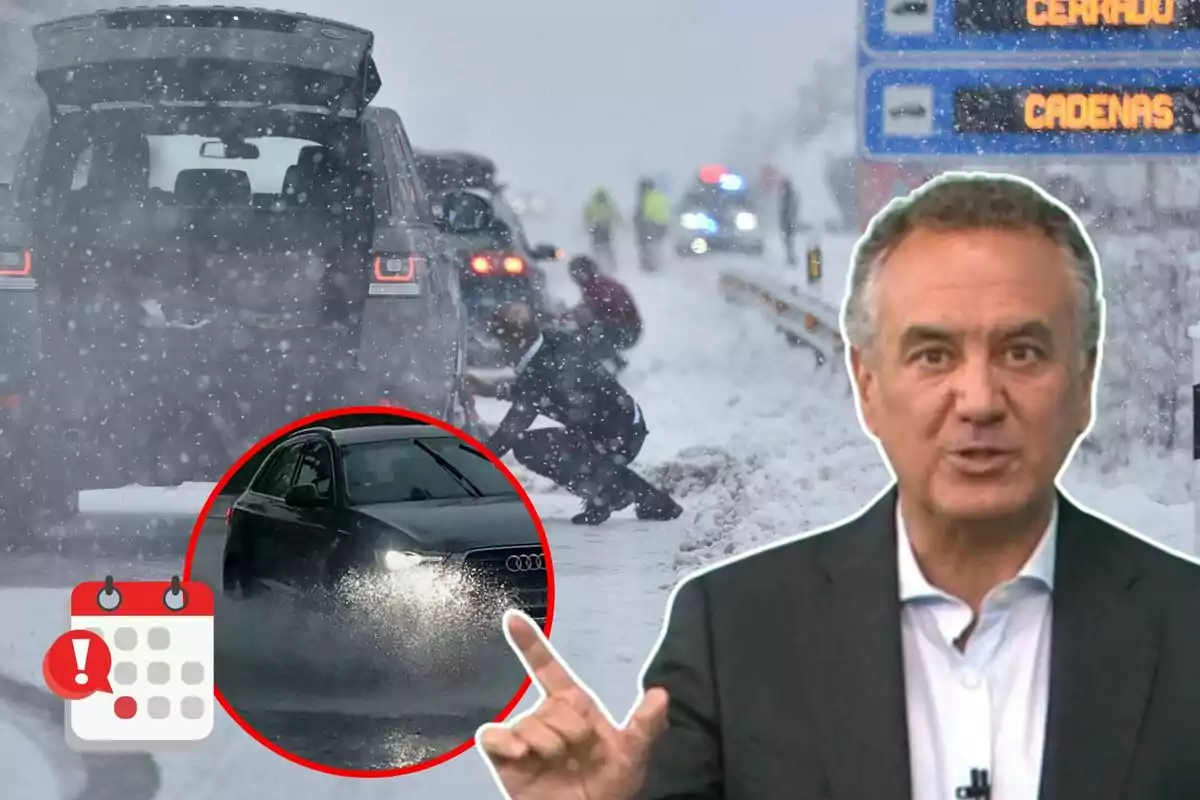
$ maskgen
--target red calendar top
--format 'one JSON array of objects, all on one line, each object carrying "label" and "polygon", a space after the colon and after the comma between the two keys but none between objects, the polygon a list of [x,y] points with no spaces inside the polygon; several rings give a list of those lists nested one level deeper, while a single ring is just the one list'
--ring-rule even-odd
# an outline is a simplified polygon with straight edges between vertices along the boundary
[{"label": "red calendar top", "polygon": [[177,576],[168,581],[116,581],[110,576],[103,581],[85,582],[78,585],[72,591],[70,612],[72,616],[170,616],[193,617],[214,615],[214,595],[207,585],[194,581],[182,581]]}]

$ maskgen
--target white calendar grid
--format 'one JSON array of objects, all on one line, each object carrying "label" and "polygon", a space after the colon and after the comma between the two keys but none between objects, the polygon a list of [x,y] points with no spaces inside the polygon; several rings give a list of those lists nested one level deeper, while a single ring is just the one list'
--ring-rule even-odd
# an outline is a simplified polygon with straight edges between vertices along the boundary
[{"label": "white calendar grid", "polygon": [[[77,750],[108,751],[153,750],[202,740],[211,734],[215,719],[215,697],[213,673],[213,617],[205,614],[154,615],[130,613],[124,601],[121,606],[103,614],[73,613],[70,619],[70,630],[94,632],[106,642],[113,660],[108,676],[113,693],[97,692],[81,700],[66,700],[66,726],[69,744]],[[120,707],[127,717],[117,714]],[[140,600],[134,595],[127,600]]]}]

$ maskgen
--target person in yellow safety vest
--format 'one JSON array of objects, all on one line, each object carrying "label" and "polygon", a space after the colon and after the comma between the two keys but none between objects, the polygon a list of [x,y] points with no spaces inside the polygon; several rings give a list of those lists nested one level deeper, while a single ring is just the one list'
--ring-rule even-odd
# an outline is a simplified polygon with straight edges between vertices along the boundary
[{"label": "person in yellow safety vest", "polygon": [[639,198],[637,220],[638,252],[643,269],[652,269],[656,266],[658,245],[665,237],[669,228],[671,212],[670,201],[666,194],[659,189],[651,179],[643,178],[639,183]]},{"label": "person in yellow safety vest", "polygon": [[620,213],[607,188],[599,187],[592,195],[585,207],[584,214],[584,222],[591,238],[593,251],[598,261],[605,262],[611,265],[614,261],[613,245],[612,241],[613,229],[621,224]]}]

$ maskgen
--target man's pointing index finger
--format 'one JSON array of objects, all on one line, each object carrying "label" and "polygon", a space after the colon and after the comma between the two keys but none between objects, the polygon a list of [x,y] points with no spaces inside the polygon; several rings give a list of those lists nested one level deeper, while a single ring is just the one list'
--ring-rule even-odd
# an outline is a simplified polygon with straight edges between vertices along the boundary
[{"label": "man's pointing index finger", "polygon": [[548,695],[574,690],[580,687],[550,649],[542,634],[528,617],[515,611],[505,615],[505,624],[514,646],[524,658],[531,676]]}]

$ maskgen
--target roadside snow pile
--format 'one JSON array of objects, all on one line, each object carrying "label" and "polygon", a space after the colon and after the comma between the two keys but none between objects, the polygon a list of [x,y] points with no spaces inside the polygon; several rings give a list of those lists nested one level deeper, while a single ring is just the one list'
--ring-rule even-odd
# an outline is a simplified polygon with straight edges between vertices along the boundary
[{"label": "roadside snow pile", "polygon": [[630,368],[622,379],[642,406],[651,433],[635,467],[654,484],[670,490],[685,507],[686,535],[672,566],[677,576],[734,552],[832,522],[852,512],[888,480],[873,445],[863,436],[841,372],[815,368],[810,353],[788,347],[755,311],[725,304],[716,286],[717,272],[733,259],[721,261],[679,265],[662,276],[631,276],[630,284],[646,317],[646,340],[632,355]]}]

